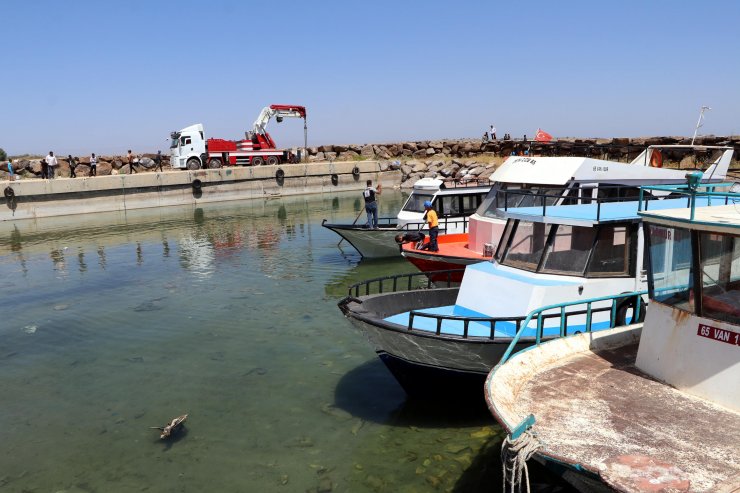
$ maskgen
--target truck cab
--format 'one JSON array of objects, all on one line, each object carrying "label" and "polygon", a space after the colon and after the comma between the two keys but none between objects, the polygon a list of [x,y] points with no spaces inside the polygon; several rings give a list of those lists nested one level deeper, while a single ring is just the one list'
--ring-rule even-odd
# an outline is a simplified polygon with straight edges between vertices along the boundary
[{"label": "truck cab", "polygon": [[200,168],[206,154],[206,142],[204,134],[204,128],[202,124],[195,124],[176,132],[171,132],[170,159],[170,164],[173,169],[190,169],[192,170]]}]

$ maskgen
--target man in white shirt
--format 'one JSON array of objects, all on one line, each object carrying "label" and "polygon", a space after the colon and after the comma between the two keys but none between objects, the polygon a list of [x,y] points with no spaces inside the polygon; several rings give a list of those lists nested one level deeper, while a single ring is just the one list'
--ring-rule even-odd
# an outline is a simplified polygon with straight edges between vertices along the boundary
[{"label": "man in white shirt", "polygon": [[490,126],[490,131],[491,139],[493,140],[497,140],[496,134],[497,130],[495,126],[493,125]]},{"label": "man in white shirt", "polygon": [[[47,170],[47,174],[46,178],[52,179],[54,176],[54,169],[58,164],[57,159],[52,151],[51,150],[47,156],[46,155],[45,162],[48,168]],[[42,166],[42,178],[44,178],[44,171]]]}]

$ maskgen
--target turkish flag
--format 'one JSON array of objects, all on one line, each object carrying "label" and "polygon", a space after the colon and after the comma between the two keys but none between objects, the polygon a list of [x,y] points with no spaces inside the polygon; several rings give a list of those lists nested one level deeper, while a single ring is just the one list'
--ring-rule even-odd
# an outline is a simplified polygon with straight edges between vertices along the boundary
[{"label": "turkish flag", "polygon": [[537,133],[536,131],[535,141],[540,142],[550,142],[553,138],[550,134],[538,128]]}]

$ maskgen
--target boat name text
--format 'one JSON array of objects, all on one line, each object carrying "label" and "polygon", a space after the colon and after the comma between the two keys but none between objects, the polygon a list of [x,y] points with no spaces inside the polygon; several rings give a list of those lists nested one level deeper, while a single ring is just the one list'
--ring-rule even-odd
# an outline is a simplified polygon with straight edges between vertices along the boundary
[{"label": "boat name text", "polygon": [[536,164],[536,160],[532,158],[521,157],[514,160],[514,163],[520,162],[524,162],[532,164],[532,165]]},{"label": "boat name text", "polygon": [[740,346],[740,333],[734,332],[726,329],[722,329],[702,324],[699,324],[697,335],[718,341]]}]

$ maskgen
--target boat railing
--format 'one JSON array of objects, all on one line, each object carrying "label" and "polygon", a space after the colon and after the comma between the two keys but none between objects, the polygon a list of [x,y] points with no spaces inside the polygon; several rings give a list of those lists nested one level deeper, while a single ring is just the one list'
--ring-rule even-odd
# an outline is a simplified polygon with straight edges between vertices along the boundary
[{"label": "boat railing", "polygon": [[[469,221],[469,217],[449,217],[441,216],[438,220],[440,230],[447,230],[451,226],[456,226],[460,228],[460,232],[464,233],[468,231]],[[427,226],[427,222],[408,222],[398,229],[403,230],[418,231],[423,229]]]},{"label": "boat railing", "polygon": [[[380,294],[390,292],[409,291],[417,289],[429,289],[445,287],[452,287],[455,282],[453,279],[456,274],[463,273],[465,268],[423,272],[415,272],[379,277],[370,279],[353,284],[348,289],[348,297],[366,296],[372,294]],[[433,276],[436,281],[431,281]]]},{"label": "boat railing", "polygon": [[[529,328],[531,321],[536,319],[536,326],[533,347],[539,346],[543,341],[544,322],[549,315],[545,312],[557,311],[555,315],[560,317],[560,330],[557,336],[548,336],[548,340],[554,338],[561,338],[567,336],[567,315],[576,313],[567,311],[568,308],[585,305],[585,309],[579,310],[580,314],[586,314],[586,323],[583,332],[592,333],[593,314],[602,311],[610,310],[610,328],[616,327],[617,317],[617,307],[624,301],[634,300],[631,305],[633,309],[632,320],[641,320],[642,311],[646,309],[643,297],[648,291],[636,291],[627,293],[549,305],[531,311],[525,318],[500,361],[499,365],[504,364],[512,355],[515,348],[523,336],[524,331]],[[594,303],[610,302],[610,306],[594,308]]]},{"label": "boat railing", "polygon": [[[694,221],[697,198],[705,198],[707,206],[718,205],[727,205],[740,203],[740,185],[732,182],[721,182],[721,183],[666,185],[656,185],[644,186],[640,188],[638,212],[644,212],[649,211],[649,201],[645,194],[648,191],[652,192],[656,191],[660,193],[667,194],[674,198],[683,197],[687,197],[687,206],[690,210],[690,220]],[[716,191],[720,188],[726,188],[726,191]],[[694,177],[699,180],[700,175]]]},{"label": "boat railing", "polygon": [[[639,194],[635,196],[636,188],[622,185],[603,185],[598,187],[599,192],[605,191],[613,196],[592,197],[588,196],[569,195],[570,190],[578,193],[578,189],[559,188],[547,189],[541,189],[535,192],[525,189],[500,190],[497,194],[495,200],[497,210],[507,212],[511,209],[526,207],[541,208],[541,216],[547,216],[547,208],[563,205],[583,205],[596,204],[595,216],[593,219],[597,221],[601,219],[601,209],[603,204],[634,201],[643,199],[642,189]],[[654,200],[662,197],[649,195],[644,197],[645,200]],[[517,205],[510,205],[512,201]],[[522,196],[520,200],[515,199]]]},{"label": "boat railing", "polygon": [[473,187],[478,187],[491,186],[495,183],[488,178],[476,178],[461,180],[444,180],[440,188],[445,189],[451,189]]}]

